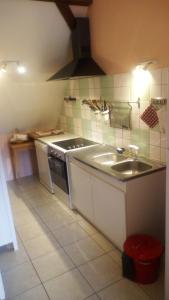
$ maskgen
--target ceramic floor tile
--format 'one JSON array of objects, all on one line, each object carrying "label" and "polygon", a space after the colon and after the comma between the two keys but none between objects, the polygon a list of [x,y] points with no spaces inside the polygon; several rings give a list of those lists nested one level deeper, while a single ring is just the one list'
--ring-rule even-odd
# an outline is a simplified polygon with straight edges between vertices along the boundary
[{"label": "ceramic floor tile", "polygon": [[51,300],[81,300],[86,299],[89,295],[93,294],[93,291],[89,285],[85,280],[77,269],[75,269],[60,276],[56,278],[45,283],[45,287],[49,296]]},{"label": "ceramic floor tile", "polygon": [[47,217],[44,217],[43,219],[44,223],[48,226],[51,231],[52,231],[62,226],[73,223],[74,221],[74,220],[71,216],[67,214],[62,212],[63,213],[58,214],[57,212],[57,214],[55,213]]},{"label": "ceramic floor tile", "polygon": [[114,249],[109,253],[108,253],[117,264],[119,264],[119,266],[122,266],[122,254],[119,250],[115,249]]},{"label": "ceramic floor tile", "polygon": [[49,232],[48,235],[44,235],[46,234],[37,237],[37,238],[32,239],[24,243],[24,245],[31,259],[33,259],[46,254],[53,252],[57,249],[61,247],[60,246],[54,238]]},{"label": "ceramic floor tile", "polygon": [[164,275],[162,271],[157,281],[152,284],[140,285],[140,286],[144,291],[151,299],[152,300],[164,300]]},{"label": "ceramic floor tile", "polygon": [[104,250],[99,247],[95,241],[93,241],[90,237],[85,239],[84,239],[65,247],[64,248],[68,255],[70,256],[73,261],[77,266],[84,263],[101,255],[104,253]]},{"label": "ceramic floor tile", "polygon": [[62,249],[59,249],[54,252],[38,258],[33,260],[33,264],[37,271],[42,281],[44,282],[61,274],[68,271],[73,268],[74,268],[74,266],[72,262]]},{"label": "ceramic floor tile", "polygon": [[2,273],[2,275],[6,296],[6,298],[12,298],[40,284],[39,278],[38,278],[34,269],[30,263],[26,262],[6,272]]},{"label": "ceramic floor tile", "polygon": [[18,201],[18,199],[14,201],[11,201],[12,197],[11,195],[10,197],[10,204],[11,202],[12,211],[14,215],[20,213],[22,213],[24,211],[28,211],[29,209],[25,203],[24,203],[22,199],[19,199]]},{"label": "ceramic floor tile", "polygon": [[[151,300],[147,296],[137,285],[130,281],[123,279],[116,283],[103,290],[99,293],[101,300],[143,300]],[[160,297],[159,300],[161,300]]]},{"label": "ceramic floor tile", "polygon": [[97,291],[98,291],[112,283],[117,281],[122,278],[121,277],[121,270],[119,266],[115,263],[109,255],[104,255],[100,257],[83,265],[80,266],[79,269],[84,276],[89,282],[96,292]]},{"label": "ceramic floor tile", "polygon": [[19,236],[23,242],[38,237],[38,236],[43,234],[47,232],[48,230],[48,229],[45,225],[45,224],[40,223],[35,220],[32,223],[24,225],[21,227],[17,228],[17,229]]},{"label": "ceramic floor tile", "polygon": [[51,198],[49,193],[43,190],[35,188],[31,189],[33,190],[28,189],[30,190],[27,189],[27,193],[26,190],[24,194],[24,199],[26,203],[29,203],[32,207],[33,208],[43,205],[48,204],[49,202],[49,204],[53,202],[53,199]]},{"label": "ceramic floor tile", "polygon": [[97,234],[92,235],[92,237],[100,246],[101,247],[106,251],[109,251],[113,249],[114,247],[112,243],[104,237],[101,233],[97,233]]},{"label": "ceramic floor tile", "polygon": [[84,219],[85,220],[82,220],[78,222],[81,227],[90,235],[98,234],[98,230],[88,222]]},{"label": "ceramic floor tile", "polygon": [[40,285],[36,287],[31,289],[24,293],[23,293],[20,295],[13,298],[8,299],[11,300],[49,300],[49,299],[45,291],[45,290],[42,285]]},{"label": "ceramic floor tile", "polygon": [[56,214],[60,212],[60,209],[57,203],[56,202],[56,201],[51,202],[53,203],[49,203],[45,205],[40,206],[35,208],[36,213],[42,218],[44,219],[45,218],[49,217],[54,214],[56,213]]},{"label": "ceramic floor tile", "polygon": [[10,269],[14,268],[18,265],[22,264],[24,262],[29,261],[29,259],[23,247],[20,244],[19,242],[19,248],[17,251],[15,251],[12,249],[4,251],[6,252],[0,253],[0,270],[2,271],[6,271]]},{"label": "ceramic floor tile", "polygon": [[53,232],[56,238],[62,246],[66,246],[77,241],[85,238],[88,237],[88,234],[82,229],[78,223],[72,223],[72,224],[61,227],[54,231]]},{"label": "ceramic floor tile", "polygon": [[16,215],[15,213],[14,219],[15,225],[17,228],[20,227],[24,226],[25,224],[29,224],[33,222],[34,222],[35,218],[36,217],[32,214],[34,213],[29,210],[25,210],[20,212],[19,211]]},{"label": "ceramic floor tile", "polygon": [[86,300],[99,300],[98,296],[96,295],[92,295],[94,296],[91,296],[85,299]]}]

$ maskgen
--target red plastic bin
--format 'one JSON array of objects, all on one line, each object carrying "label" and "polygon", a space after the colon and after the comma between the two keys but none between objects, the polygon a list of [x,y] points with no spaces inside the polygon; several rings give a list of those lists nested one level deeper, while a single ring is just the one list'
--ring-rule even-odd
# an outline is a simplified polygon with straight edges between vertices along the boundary
[{"label": "red plastic bin", "polygon": [[129,257],[133,259],[134,271],[134,281],[141,283],[146,284],[152,283],[157,280],[159,272],[160,264],[160,259],[164,249],[160,241],[148,235],[144,235],[138,234],[139,235],[134,235],[129,237],[124,244],[124,251]]}]

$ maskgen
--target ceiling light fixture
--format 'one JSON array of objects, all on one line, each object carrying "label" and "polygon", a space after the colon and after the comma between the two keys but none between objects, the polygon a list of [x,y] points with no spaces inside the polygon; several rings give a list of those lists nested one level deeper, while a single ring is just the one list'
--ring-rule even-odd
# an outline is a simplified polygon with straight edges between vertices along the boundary
[{"label": "ceiling light fixture", "polygon": [[7,71],[6,68],[6,64],[5,63],[1,65],[0,71],[4,73],[8,72]]},{"label": "ceiling light fixture", "polygon": [[150,60],[141,63],[137,65],[135,69],[134,69],[132,73],[133,73],[133,79],[134,95],[135,93],[136,97],[140,97],[143,96],[146,91],[146,89],[152,81],[152,76],[149,70],[149,67],[153,64],[157,63],[158,62],[154,60]]},{"label": "ceiling light fixture", "polygon": [[17,67],[17,70],[19,74],[23,74],[26,73],[26,68],[24,66],[19,64]]},{"label": "ceiling light fixture", "polygon": [[16,69],[19,74],[24,74],[26,73],[26,69],[25,66],[21,65],[19,61],[17,60],[4,60],[6,61],[2,61],[0,64],[0,71],[4,73],[8,72],[7,71],[7,66],[10,64],[14,64],[16,65]]}]

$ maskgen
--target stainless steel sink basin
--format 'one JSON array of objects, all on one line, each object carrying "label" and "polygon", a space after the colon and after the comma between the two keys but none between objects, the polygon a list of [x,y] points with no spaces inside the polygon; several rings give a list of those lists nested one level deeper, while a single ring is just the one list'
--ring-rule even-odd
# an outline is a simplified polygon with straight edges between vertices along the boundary
[{"label": "stainless steel sink basin", "polygon": [[136,160],[128,160],[116,164],[111,167],[112,170],[122,174],[125,175],[136,175],[149,170],[153,168],[152,167],[151,165],[146,163],[142,161]]},{"label": "stainless steel sink basin", "polygon": [[115,164],[115,163],[123,160],[125,159],[121,156],[117,154],[112,152],[107,152],[109,153],[104,153],[93,156],[92,161],[98,164],[104,165],[107,166],[111,166]]}]

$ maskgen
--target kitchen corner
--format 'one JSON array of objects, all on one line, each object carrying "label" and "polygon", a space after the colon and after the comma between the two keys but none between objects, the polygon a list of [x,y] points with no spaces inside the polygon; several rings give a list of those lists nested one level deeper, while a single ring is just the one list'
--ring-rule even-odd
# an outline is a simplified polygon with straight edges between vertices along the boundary
[{"label": "kitchen corner", "polygon": [[168,106],[169,92],[169,43],[168,38],[169,3],[165,1],[130,1],[114,0],[110,1],[94,0],[42,0],[9,1],[1,0],[0,5],[0,27],[1,39],[0,80],[1,84],[0,93],[0,190],[0,299],[19,300],[115,300],[169,300],[169,234],[168,134],[169,122]]}]

